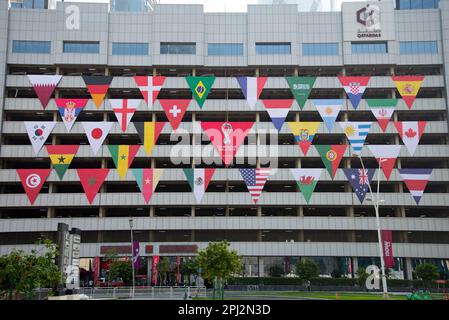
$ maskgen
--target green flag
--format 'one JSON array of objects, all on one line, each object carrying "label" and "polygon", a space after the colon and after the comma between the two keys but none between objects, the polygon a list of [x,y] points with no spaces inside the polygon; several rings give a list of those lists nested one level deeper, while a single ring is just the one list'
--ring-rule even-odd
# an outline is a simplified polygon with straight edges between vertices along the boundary
[{"label": "green flag", "polygon": [[185,78],[192,92],[193,96],[197,102],[201,109],[203,105],[212,86],[215,80],[215,76],[207,77],[195,77],[189,76]]},{"label": "green flag", "polygon": [[300,189],[307,203],[309,203],[310,199],[320,177],[323,169],[320,168],[316,169],[305,168],[303,169],[290,169],[292,174]]},{"label": "green flag", "polygon": [[315,82],[316,77],[286,77],[286,80],[288,83],[292,93],[301,109],[303,108],[309,96]]}]

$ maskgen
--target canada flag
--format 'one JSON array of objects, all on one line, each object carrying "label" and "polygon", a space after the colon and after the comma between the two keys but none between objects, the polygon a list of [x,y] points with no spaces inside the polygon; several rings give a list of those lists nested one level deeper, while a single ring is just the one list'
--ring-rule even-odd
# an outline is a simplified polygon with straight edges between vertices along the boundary
[{"label": "canada flag", "polygon": [[410,154],[414,155],[415,152],[426,126],[426,121],[398,122],[394,122],[394,126],[395,126],[404,144],[407,148]]}]

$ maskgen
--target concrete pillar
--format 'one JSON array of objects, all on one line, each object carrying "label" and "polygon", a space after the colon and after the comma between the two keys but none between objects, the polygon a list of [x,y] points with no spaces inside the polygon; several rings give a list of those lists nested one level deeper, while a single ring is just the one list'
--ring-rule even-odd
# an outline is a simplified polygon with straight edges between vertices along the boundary
[{"label": "concrete pillar", "polygon": [[54,218],[55,216],[55,208],[48,208],[47,211],[47,218]]},{"label": "concrete pillar", "polygon": [[357,278],[358,262],[358,261],[357,257],[353,257],[351,258],[352,262],[352,272],[354,276],[354,278]]},{"label": "concrete pillar", "polygon": [[304,215],[304,211],[303,213],[304,209],[303,211],[303,206],[299,206],[297,209],[297,216],[299,217],[303,217]]},{"label": "concrete pillar", "polygon": [[295,115],[295,121],[298,122],[300,121],[300,112],[296,112]]},{"label": "concrete pillar", "polygon": [[298,237],[297,241],[300,242],[304,242],[304,230],[298,230]]},{"label": "concrete pillar", "polygon": [[258,275],[259,277],[263,277],[265,276],[264,273],[264,257],[258,257]]},{"label": "concrete pillar", "polygon": [[150,230],[149,233],[149,242],[154,242],[154,230]]},{"label": "concrete pillar", "polygon": [[257,208],[257,216],[260,217],[262,216],[262,208],[263,207],[259,206]]},{"label": "concrete pillar", "polygon": [[262,230],[258,230],[257,233],[257,242],[262,242]]},{"label": "concrete pillar", "polygon": [[258,77],[259,77],[260,72],[259,68],[256,68],[255,72],[255,76]]},{"label": "concrete pillar", "polygon": [[229,216],[230,214],[229,206],[226,206],[225,209],[225,216]]},{"label": "concrete pillar", "polygon": [[413,280],[413,271],[412,267],[411,258],[403,258],[404,262],[405,270],[405,275],[404,273],[405,279],[409,280]]},{"label": "concrete pillar", "polygon": [[105,70],[105,75],[110,75],[110,72],[109,67],[106,67]]},{"label": "concrete pillar", "polygon": [[192,76],[196,76],[196,68],[193,68],[192,71]]},{"label": "concrete pillar", "polygon": [[101,218],[106,217],[106,208],[102,207],[100,208],[99,209],[99,217]]},{"label": "concrete pillar", "polygon": [[294,70],[294,75],[296,78],[299,74],[299,72],[298,67],[295,67]]},{"label": "concrete pillar", "polygon": [[157,69],[155,68],[153,68],[152,72],[153,76],[157,76]]},{"label": "concrete pillar", "polygon": [[195,208],[193,205],[191,208],[191,216],[194,217],[195,215]]},{"label": "concrete pillar", "polygon": [[190,241],[193,242],[195,242],[195,230],[192,230],[191,233]]},{"label": "concrete pillar", "polygon": [[150,217],[154,217],[154,211],[155,211],[153,206],[151,206],[149,211],[149,215]]}]

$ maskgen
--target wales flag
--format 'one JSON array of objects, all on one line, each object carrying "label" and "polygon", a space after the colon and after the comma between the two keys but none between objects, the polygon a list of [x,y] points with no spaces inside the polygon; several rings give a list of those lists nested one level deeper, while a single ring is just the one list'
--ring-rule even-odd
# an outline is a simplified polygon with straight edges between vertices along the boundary
[{"label": "wales flag", "polygon": [[185,78],[192,92],[193,96],[197,102],[200,108],[202,108],[204,103],[206,100],[208,94],[215,80],[215,76],[207,77],[197,77],[189,76]]},{"label": "wales flag", "polygon": [[286,77],[286,81],[288,82],[290,89],[296,100],[301,109],[303,109],[312,89],[316,79],[316,77]]}]

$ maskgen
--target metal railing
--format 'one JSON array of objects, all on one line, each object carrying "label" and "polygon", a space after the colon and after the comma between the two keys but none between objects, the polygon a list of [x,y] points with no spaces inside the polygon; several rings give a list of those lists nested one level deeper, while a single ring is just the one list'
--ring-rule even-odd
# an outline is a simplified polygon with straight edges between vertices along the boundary
[{"label": "metal railing", "polygon": [[[184,286],[179,287],[159,286],[153,286],[151,287],[135,287],[134,295],[134,299],[176,299],[174,300],[183,299],[188,299],[196,297],[205,298],[206,296],[206,287]],[[84,287],[79,289],[78,293],[87,295],[91,299],[127,299],[132,297],[132,287]]]}]

